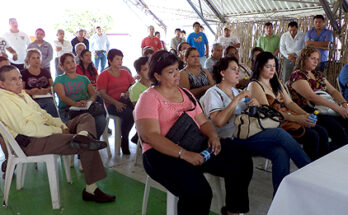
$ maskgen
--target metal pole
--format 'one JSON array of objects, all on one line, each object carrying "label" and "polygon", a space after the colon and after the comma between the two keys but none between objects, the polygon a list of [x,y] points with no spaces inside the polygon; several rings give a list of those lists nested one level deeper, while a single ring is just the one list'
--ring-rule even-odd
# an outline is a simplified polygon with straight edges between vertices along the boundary
[{"label": "metal pole", "polygon": [[201,19],[207,26],[209,29],[213,34],[215,36],[216,34],[213,30],[209,24],[198,10],[194,5],[191,0],[187,0],[187,1],[193,9]]}]

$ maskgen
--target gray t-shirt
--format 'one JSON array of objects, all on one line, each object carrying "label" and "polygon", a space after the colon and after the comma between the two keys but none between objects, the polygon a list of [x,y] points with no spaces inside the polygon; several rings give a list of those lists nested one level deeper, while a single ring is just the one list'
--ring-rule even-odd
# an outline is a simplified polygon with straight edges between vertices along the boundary
[{"label": "gray t-shirt", "polygon": [[215,59],[211,56],[205,61],[204,68],[208,70],[212,77],[213,77],[213,67],[217,61],[216,59]]},{"label": "gray t-shirt", "polygon": [[[225,109],[232,101],[232,99],[220,89],[215,85],[214,86],[208,89],[205,94],[201,97],[200,102],[201,103],[205,113],[210,120],[210,115],[211,113]],[[233,138],[233,134],[235,129],[235,123],[234,123],[236,115],[239,115],[247,107],[244,101],[246,99],[242,98],[239,102],[234,112],[234,114],[231,119],[227,122],[227,124],[220,128],[214,126],[220,138]],[[238,89],[232,88],[233,96],[237,96],[239,93]]]}]

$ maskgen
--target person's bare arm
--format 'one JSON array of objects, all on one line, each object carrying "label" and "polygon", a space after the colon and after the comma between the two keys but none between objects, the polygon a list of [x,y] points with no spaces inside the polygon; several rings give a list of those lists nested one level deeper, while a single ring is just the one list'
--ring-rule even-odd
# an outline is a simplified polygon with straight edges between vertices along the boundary
[{"label": "person's bare arm", "polygon": [[126,104],[123,103],[114,99],[110,96],[107,93],[105,89],[102,89],[98,90],[100,94],[104,100],[106,102],[110,104],[113,104],[116,108],[118,112],[121,112],[125,107],[126,109]]},{"label": "person's bare arm", "polygon": [[93,103],[96,99],[96,92],[92,84],[90,82],[87,86],[88,93],[90,98],[88,100],[92,101]]},{"label": "person's bare arm", "polygon": [[309,46],[316,48],[320,48],[325,50],[329,50],[329,47],[330,41],[312,41],[308,39],[306,42],[306,45]]},{"label": "person's bare arm", "polygon": [[276,56],[277,56],[279,52],[279,48],[278,48],[274,51],[273,55]]}]

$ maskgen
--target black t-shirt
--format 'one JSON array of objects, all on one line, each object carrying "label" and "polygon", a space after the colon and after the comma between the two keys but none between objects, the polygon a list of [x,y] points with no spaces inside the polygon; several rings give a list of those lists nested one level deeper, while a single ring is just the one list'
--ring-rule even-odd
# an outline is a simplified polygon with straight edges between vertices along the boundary
[{"label": "black t-shirt", "polygon": [[[73,38],[71,42],[72,46],[72,51],[75,56],[76,54],[75,49],[75,45],[81,42],[77,39],[77,37],[74,38],[74,40]],[[86,45],[86,49],[89,50],[89,42],[85,37],[83,41],[83,43]]]},{"label": "black t-shirt", "polygon": [[46,88],[50,86],[49,79],[52,79],[51,75],[48,71],[44,69],[40,69],[41,71],[39,75],[34,75],[29,72],[28,69],[26,69],[21,72],[22,76],[22,79],[25,83],[25,89],[27,89],[29,90],[33,88]]}]

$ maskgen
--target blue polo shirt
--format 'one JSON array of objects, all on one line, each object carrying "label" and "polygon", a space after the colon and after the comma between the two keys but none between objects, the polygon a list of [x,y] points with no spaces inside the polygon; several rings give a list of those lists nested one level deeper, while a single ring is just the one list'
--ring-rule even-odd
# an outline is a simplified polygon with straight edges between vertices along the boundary
[{"label": "blue polo shirt", "polygon": [[346,64],[342,69],[339,75],[339,84],[340,84],[342,89],[342,93],[345,99],[348,101],[348,88],[346,87],[346,83],[348,83],[348,64]]},{"label": "blue polo shirt", "polygon": [[208,42],[206,35],[202,32],[196,33],[194,32],[188,35],[187,42],[191,45],[189,46],[195,47],[198,51],[200,55],[200,57],[204,57],[205,55],[205,45],[209,43]]},{"label": "blue polo shirt", "polygon": [[[307,32],[305,36],[305,42],[308,38],[309,39],[312,41],[321,41],[319,42],[328,41],[333,42],[333,35],[332,31],[325,28],[323,28],[319,34],[318,36],[315,29],[316,28],[313,28]],[[325,50],[320,48],[317,49],[320,51],[321,58],[321,62],[329,61],[328,60],[329,50]]]}]

